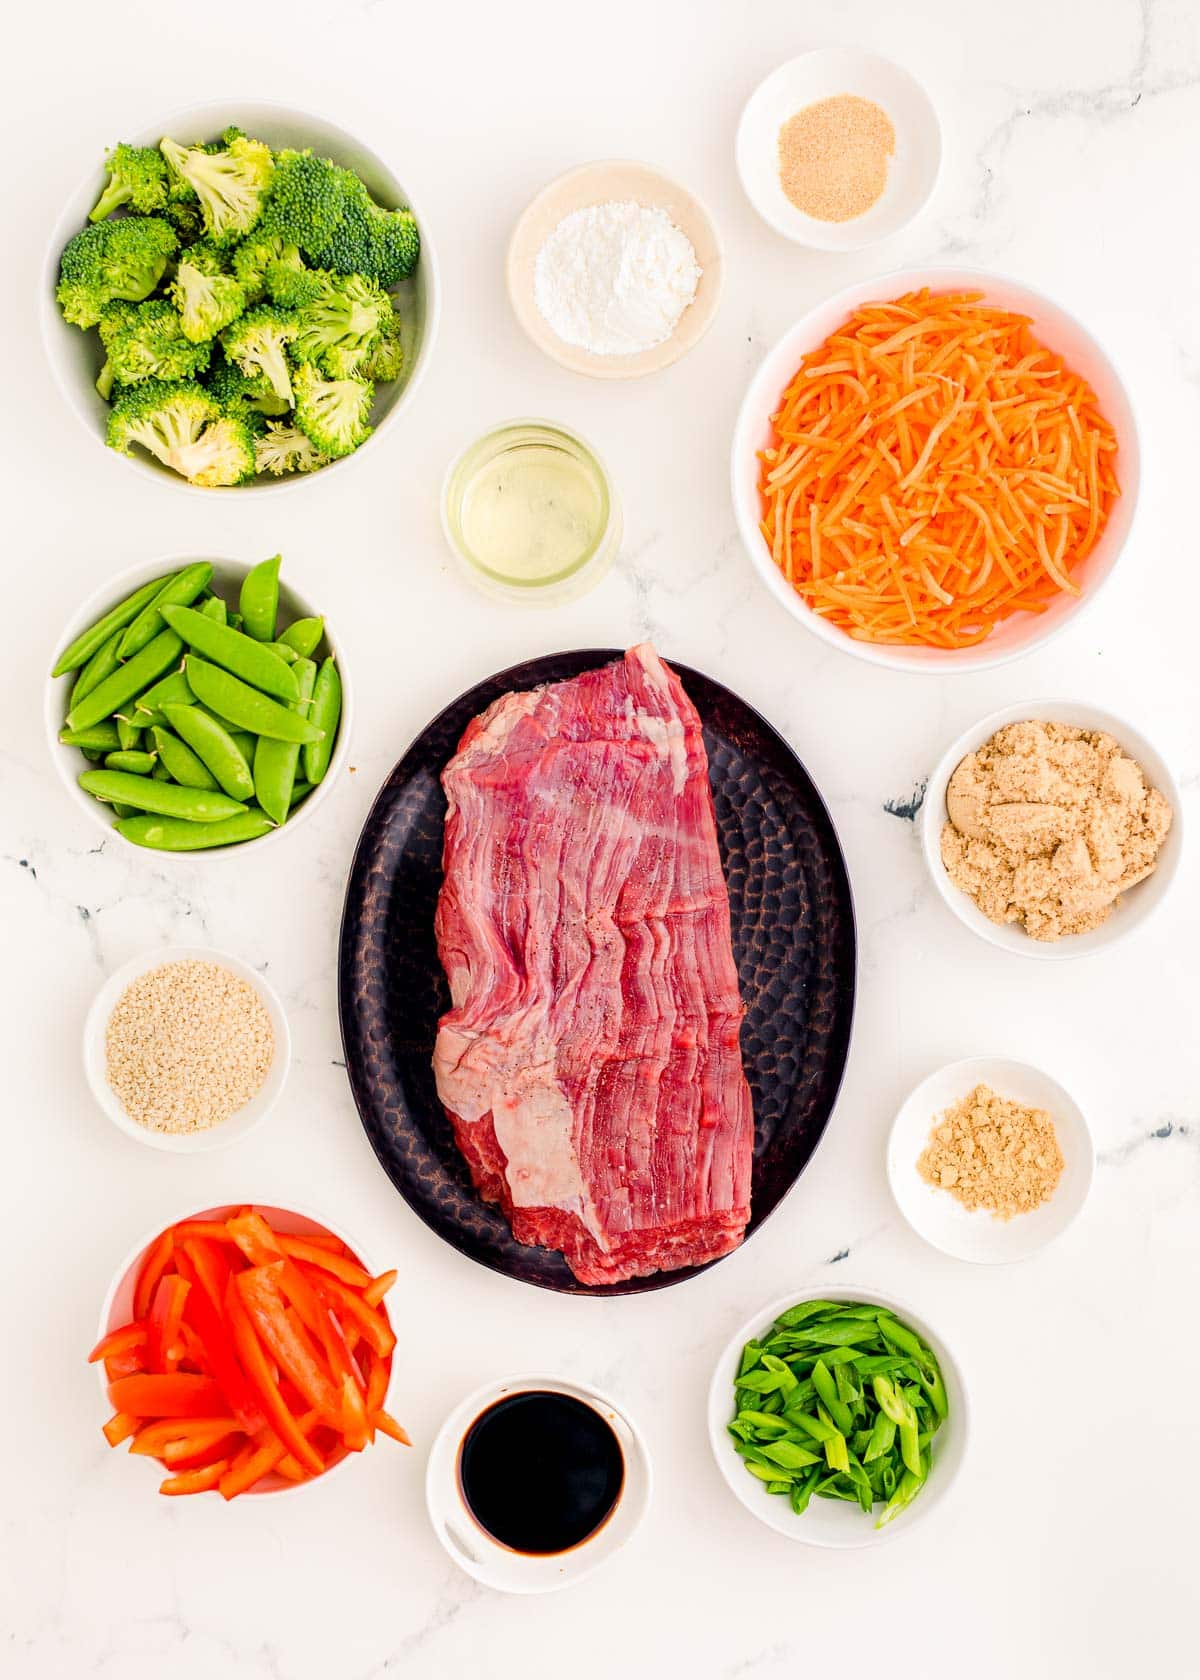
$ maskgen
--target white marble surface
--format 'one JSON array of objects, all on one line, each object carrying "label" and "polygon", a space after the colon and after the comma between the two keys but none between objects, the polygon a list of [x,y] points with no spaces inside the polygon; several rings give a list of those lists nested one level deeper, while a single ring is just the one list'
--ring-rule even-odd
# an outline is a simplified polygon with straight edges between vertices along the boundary
[{"label": "white marble surface", "polygon": [[[2,1176],[5,1491],[0,1506],[0,1669],[5,1676],[281,1680],[690,1673],[707,1679],[884,1669],[901,1677],[1181,1674],[1194,1664],[1196,1307],[1200,1175],[1198,890],[1193,847],[1169,907],[1131,944],[1082,964],[1035,965],[990,949],[951,919],[924,878],[911,824],[886,807],[910,797],[947,740],[990,707],[1052,690],[1131,714],[1179,769],[1194,823],[1200,779],[1195,518],[1200,321],[1195,165],[1200,119],[1197,10],[1185,0],[852,3],[605,0],[605,5],[300,1],[284,8],[63,0],[9,17],[4,68],[5,212],[5,723],[0,739],[6,1150]],[[543,650],[645,637],[735,686],[788,734],[831,802],[852,870],[861,929],[861,995],[851,1066],[828,1139],[783,1210],[749,1245],[696,1283],[636,1300],[589,1303],[522,1289],[461,1259],[409,1214],[373,1161],[341,1069],[333,980],[341,893],[353,842],[378,783],[414,733],[451,695],[495,668]],[[726,491],[726,444],[742,384],[764,347],[826,290],[902,263],[949,258],[1004,268],[1059,296],[1104,337],[1127,374],[1144,427],[1145,483],[1140,522],[1106,598],[1048,651],[996,672],[933,683],[881,673],[819,646],[770,603],[737,543]],[[420,401],[377,454],[292,498],[206,501],[127,476],[82,433],[47,380],[33,306],[41,249],[62,197],[106,142],[180,104],[241,90],[326,110],[384,151],[426,204],[446,275],[444,337]],[[282,548],[290,575],[337,618],[359,690],[352,773],[294,842],[236,869],[136,855],[99,839],[51,775],[40,732],[40,685],[58,629],[78,598],[131,560],[205,547],[254,559]],[[399,1410],[418,1444],[408,1455],[384,1445],[325,1488],[281,1502],[161,1501],[143,1468],[104,1448],[97,1383],[82,1362],[112,1266],[138,1233],[189,1206],[252,1195],[317,1203],[401,1269]],[[702,1406],[710,1365],[729,1332],[761,1302],[832,1277],[894,1291],[938,1324],[969,1370],[976,1412],[973,1448],[956,1498],[917,1532],[871,1554],[825,1555],[783,1542],[732,1502],[707,1455]],[[423,1516],[422,1461],[438,1422],[462,1393],[503,1370],[550,1366],[616,1391],[644,1424],[658,1467],[658,1501],[639,1539],[604,1572],[557,1599],[513,1601],[474,1587],[442,1554]],[[501,280],[505,236],[526,199],[564,166],[610,154],[640,156],[676,174],[710,203],[728,246],[726,299],[709,339],[668,374],[636,385],[588,383],[541,360],[512,323]],[[187,1161],[140,1149],[117,1134],[89,1101],[79,1063],[80,1023],[101,977],[135,951],[175,938],[227,945],[266,970],[284,994],[295,1037],[295,1072],[272,1121],[234,1150]],[[1087,1213],[1056,1248],[1020,1268],[976,1270],[938,1256],[902,1225],[883,1180],[883,1140],[898,1100],[931,1067],[982,1049],[1024,1057],[1059,1075],[1088,1110],[1102,1158]],[[762,75],[800,48],[838,38],[895,55],[927,81],[945,120],[947,168],[928,214],[887,248],[844,258],[804,254],[757,222],[734,176],[732,135],[740,105]],[[435,502],[446,460],[489,421],[532,411],[576,425],[608,456],[624,499],[627,539],[617,570],[590,598],[555,614],[510,614],[467,592],[447,566]]]}]

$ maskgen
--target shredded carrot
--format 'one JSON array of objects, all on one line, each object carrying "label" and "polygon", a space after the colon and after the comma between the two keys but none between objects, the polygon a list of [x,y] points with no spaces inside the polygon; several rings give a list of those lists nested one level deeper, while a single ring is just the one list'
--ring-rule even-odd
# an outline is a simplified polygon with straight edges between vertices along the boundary
[{"label": "shredded carrot", "polygon": [[815,613],[860,641],[952,648],[977,645],[1014,611],[1041,612],[1059,595],[1081,593],[1079,571],[1099,539],[1117,494],[1116,437],[1089,385],[1032,335],[1030,319],[989,305],[979,292],[934,294],[922,289],[887,304],[866,305],[801,363],[781,400],[770,445],[761,453],[762,534],[783,574]]}]

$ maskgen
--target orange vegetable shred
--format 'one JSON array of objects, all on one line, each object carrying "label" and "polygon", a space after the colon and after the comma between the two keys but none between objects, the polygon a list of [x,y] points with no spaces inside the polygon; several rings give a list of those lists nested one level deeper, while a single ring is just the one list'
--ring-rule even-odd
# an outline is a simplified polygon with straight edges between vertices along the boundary
[{"label": "orange vegetable shred", "polygon": [[1063,593],[1081,593],[1080,570],[1102,533],[1119,488],[1115,469],[1116,439],[1089,385],[1032,335],[1030,319],[988,304],[979,292],[933,294],[925,290],[862,308],[801,363],[772,419],[773,441],[761,454],[762,534],[786,579],[815,613],[859,641],[956,649],[981,643],[1002,619],[1018,611],[1040,612]]}]

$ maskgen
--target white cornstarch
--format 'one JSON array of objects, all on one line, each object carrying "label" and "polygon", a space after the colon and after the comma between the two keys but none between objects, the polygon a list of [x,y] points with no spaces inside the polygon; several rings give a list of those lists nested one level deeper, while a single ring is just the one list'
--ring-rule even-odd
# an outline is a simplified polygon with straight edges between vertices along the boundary
[{"label": "white cornstarch", "polygon": [[664,211],[625,201],[591,205],[567,215],[546,239],[535,260],[534,289],[538,309],[560,339],[598,355],[626,355],[648,350],[670,337],[682,313],[693,301],[701,274],[691,242]]},{"label": "white cornstarch", "polygon": [[145,973],[127,987],[113,1009],[106,1031],[107,1077],[130,1117],[150,1130],[173,1133],[202,1131],[231,1117],[257,1094],[269,1072],[275,1049],[274,1034],[268,1010],[254,987],[217,963],[192,960],[164,964]]}]

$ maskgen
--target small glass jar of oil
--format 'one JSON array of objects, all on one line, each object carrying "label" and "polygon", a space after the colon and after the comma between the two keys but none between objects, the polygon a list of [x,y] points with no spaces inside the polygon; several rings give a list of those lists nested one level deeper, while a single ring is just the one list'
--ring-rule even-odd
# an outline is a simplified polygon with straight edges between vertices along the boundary
[{"label": "small glass jar of oil", "polygon": [[556,424],[532,419],[507,422],[473,443],[449,470],[443,496],[443,520],[448,541],[477,585],[493,596],[526,604],[557,605],[580,596],[603,576],[618,549],[621,533],[620,509],[609,475],[593,450],[579,436]]}]

